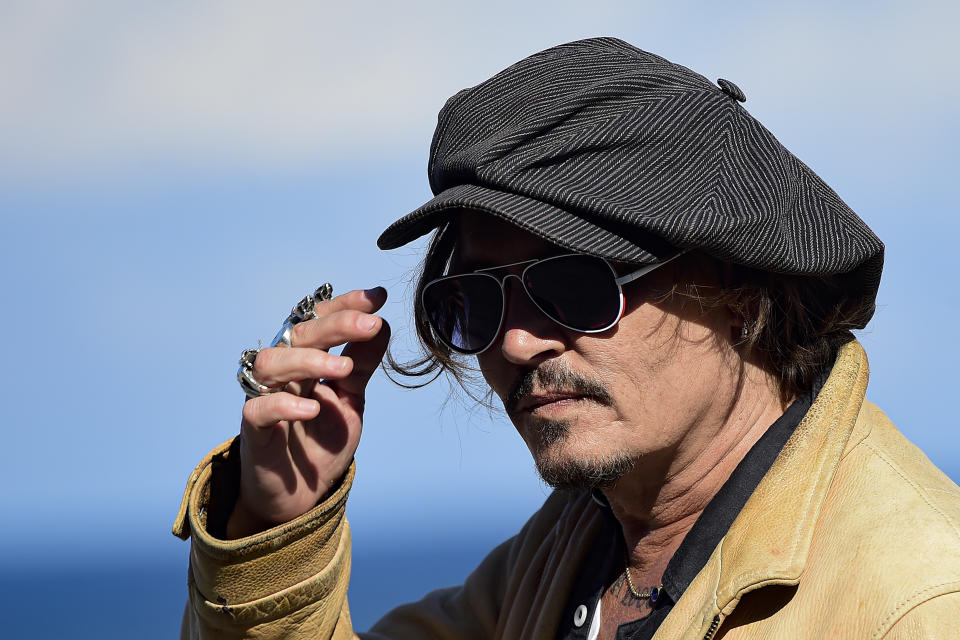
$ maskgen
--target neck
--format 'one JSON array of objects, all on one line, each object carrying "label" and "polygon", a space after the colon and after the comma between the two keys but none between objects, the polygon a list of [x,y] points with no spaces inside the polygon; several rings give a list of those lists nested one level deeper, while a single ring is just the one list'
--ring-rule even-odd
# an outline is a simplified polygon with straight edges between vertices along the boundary
[{"label": "neck", "polygon": [[767,379],[760,384],[745,385],[736,393],[727,407],[715,416],[704,416],[672,451],[664,452],[657,461],[651,456],[638,463],[633,470],[604,491],[613,511],[621,526],[631,568],[652,584],[658,583],[671,558],[703,511],[750,449],[789,405],[781,400]]}]

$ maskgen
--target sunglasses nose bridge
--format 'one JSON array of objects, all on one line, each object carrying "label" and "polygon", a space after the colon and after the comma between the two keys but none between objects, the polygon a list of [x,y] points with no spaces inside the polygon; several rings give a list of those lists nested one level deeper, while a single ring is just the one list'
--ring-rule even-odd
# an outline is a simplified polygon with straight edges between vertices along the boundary
[{"label": "sunglasses nose bridge", "polygon": [[515,273],[508,273],[503,275],[500,279],[500,284],[506,293],[506,285],[507,281],[511,278],[515,278],[522,286],[523,282],[520,275]]},{"label": "sunglasses nose bridge", "polygon": [[511,296],[511,292],[517,287],[507,287],[507,281],[511,278],[516,279],[520,291],[528,298],[530,298],[529,292],[528,292],[521,276],[521,274],[511,273],[506,273],[500,280],[500,284],[503,294],[504,306],[505,304],[504,315],[506,312],[506,307]]},{"label": "sunglasses nose bridge", "polygon": [[[523,280],[523,273],[506,273],[500,280],[500,284],[503,296],[503,304],[501,324],[501,331],[508,323],[508,318],[510,311],[511,294],[515,291],[524,298],[523,304],[529,304],[532,309],[538,314],[545,316],[552,321],[555,322],[540,306],[534,299]],[[515,284],[520,286],[508,287],[507,282],[511,277],[517,280]]]}]

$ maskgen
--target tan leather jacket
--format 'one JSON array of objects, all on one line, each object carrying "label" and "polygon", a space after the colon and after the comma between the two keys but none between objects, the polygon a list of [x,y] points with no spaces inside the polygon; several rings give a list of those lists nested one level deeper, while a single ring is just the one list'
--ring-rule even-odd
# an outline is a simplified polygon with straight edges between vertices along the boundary
[{"label": "tan leather jacket", "polygon": [[[824,388],[713,554],[654,636],[659,639],[821,638],[960,638],[960,489],[899,433],[877,406],[863,400],[869,371],[859,343],[845,345]],[[350,533],[343,513],[354,470],[330,499],[294,521],[246,539],[219,541],[206,533],[204,515],[213,456],[225,455],[225,445],[211,454],[192,474],[173,532],[183,537],[192,534],[190,592],[182,630],[182,638],[354,638],[346,598],[350,561]],[[585,553],[600,525],[598,510],[587,495],[555,492],[517,535],[492,551],[461,587],[440,590],[388,614],[363,638],[552,638]]]}]

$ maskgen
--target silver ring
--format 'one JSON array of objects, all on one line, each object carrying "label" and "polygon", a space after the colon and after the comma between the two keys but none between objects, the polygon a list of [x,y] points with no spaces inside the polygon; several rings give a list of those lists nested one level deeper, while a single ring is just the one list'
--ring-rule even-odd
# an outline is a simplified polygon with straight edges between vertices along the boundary
[{"label": "silver ring", "polygon": [[[324,283],[311,295],[306,296],[293,307],[270,346],[274,347],[282,344],[288,347],[292,346],[291,340],[292,330],[295,325],[308,320],[316,318],[315,305],[320,302],[331,299],[333,290],[331,283]],[[253,376],[253,370],[256,358],[260,350],[259,346],[257,349],[246,349],[242,352],[237,373],[237,379],[247,398],[255,398],[265,394],[278,392],[284,389],[285,385],[270,387],[262,384]]]},{"label": "silver ring", "polygon": [[259,382],[253,375],[253,369],[255,361],[260,349],[245,349],[242,353],[239,362],[239,368],[237,374],[237,379],[247,398],[255,398],[265,394],[281,391],[285,385],[277,387],[269,387]]},{"label": "silver ring", "polygon": [[289,347],[291,346],[292,327],[302,322],[316,318],[315,307],[317,303],[331,299],[333,290],[331,283],[324,283],[316,289],[314,293],[303,298],[294,306],[271,343],[271,347],[282,345]]}]

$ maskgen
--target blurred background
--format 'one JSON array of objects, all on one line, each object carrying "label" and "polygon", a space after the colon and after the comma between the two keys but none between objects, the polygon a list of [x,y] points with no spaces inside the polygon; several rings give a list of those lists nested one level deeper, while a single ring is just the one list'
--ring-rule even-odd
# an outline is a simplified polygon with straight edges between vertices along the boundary
[{"label": "blurred background", "polygon": [[[234,377],[240,349],[270,339],[292,304],[326,279],[339,291],[382,284],[392,295],[383,313],[394,327],[396,354],[410,356],[410,284],[423,244],[384,254],[374,246],[381,229],[430,197],[424,169],[437,112],[448,97],[528,55],[561,42],[598,35],[614,35],[714,78],[729,78],[747,93],[746,107],[835,189],[887,243],[887,262],[875,320],[859,335],[872,361],[869,395],[952,478],[960,480],[960,445],[949,410],[959,349],[951,333],[958,313],[955,185],[960,147],[957,2],[842,2],[505,2],[162,2],[6,0],[0,3],[0,328],[3,342],[0,472],[0,591],[11,613],[3,629],[8,638],[175,638],[184,601],[187,546],[169,533],[187,475],[208,450],[237,432],[242,396]],[[357,479],[348,512],[356,537],[350,598],[358,628],[365,628],[387,609],[439,586],[458,583],[493,544],[513,534],[549,492],[535,477],[527,451],[502,413],[479,408],[441,381],[417,392],[400,389],[379,372],[371,383]]]}]

